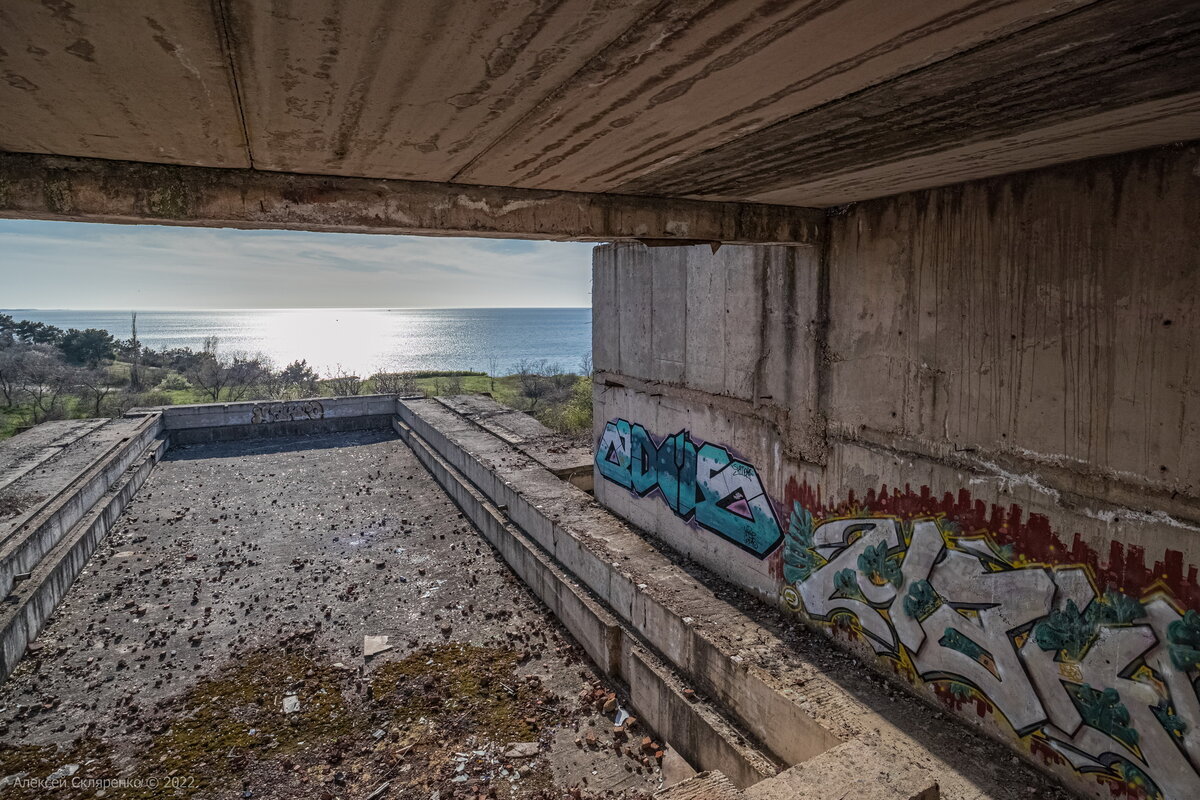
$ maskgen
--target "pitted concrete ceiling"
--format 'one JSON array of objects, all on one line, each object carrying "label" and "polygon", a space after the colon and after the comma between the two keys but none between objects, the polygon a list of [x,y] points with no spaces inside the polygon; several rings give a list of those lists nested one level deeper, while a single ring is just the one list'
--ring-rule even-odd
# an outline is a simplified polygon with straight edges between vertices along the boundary
[{"label": "pitted concrete ceiling", "polygon": [[140,0],[4,0],[0,19],[0,150],[189,165],[574,191],[824,206],[1200,136],[1200,4],[1192,0],[818,0],[800,1],[523,0],[355,0]]}]

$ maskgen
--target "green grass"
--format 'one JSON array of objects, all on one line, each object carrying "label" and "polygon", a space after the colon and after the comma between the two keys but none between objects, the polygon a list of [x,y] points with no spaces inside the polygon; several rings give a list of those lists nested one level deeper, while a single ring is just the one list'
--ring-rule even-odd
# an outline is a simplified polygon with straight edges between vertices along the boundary
[{"label": "green grass", "polygon": [[4,439],[12,436],[16,433],[18,428],[27,424],[25,415],[19,409],[15,408],[7,409],[0,409],[0,439]]},{"label": "green grass", "polygon": [[[485,373],[417,372],[414,381],[418,391],[430,396],[453,393],[476,394],[490,394],[498,403],[524,411],[530,411],[530,401],[521,394],[517,376],[489,377]],[[562,433],[576,435],[591,431],[591,379],[578,378],[568,399],[561,403],[539,402],[533,410],[534,416],[553,429]],[[155,386],[146,386],[137,399],[136,405],[182,405],[214,402],[207,394],[196,388],[160,390]],[[28,425],[31,418],[30,405],[9,409],[0,409],[0,440],[14,435],[18,428]],[[92,408],[73,397],[66,397],[63,404],[63,413],[68,418],[84,418],[92,416]],[[107,368],[114,377],[128,379],[130,364],[116,361]],[[364,380],[361,394],[375,393],[372,380]],[[262,399],[251,393],[243,399],[248,401]],[[227,392],[222,394],[220,402],[230,402]],[[165,373],[167,378],[179,375],[174,371]],[[317,394],[321,396],[320,385]]]}]

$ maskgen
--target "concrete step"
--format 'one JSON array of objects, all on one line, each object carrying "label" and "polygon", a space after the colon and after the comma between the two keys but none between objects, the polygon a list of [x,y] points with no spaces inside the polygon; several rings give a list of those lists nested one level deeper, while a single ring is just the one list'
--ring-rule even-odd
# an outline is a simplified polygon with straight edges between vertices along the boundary
[{"label": "concrete step", "polygon": [[677,671],[671,669],[649,646],[513,523],[454,467],[440,457],[424,439],[402,422],[396,420],[395,429],[460,508],[497,550],[520,578],[559,619],[600,670],[627,687],[628,703],[635,715],[692,764],[725,772],[739,785],[750,785],[777,773],[777,766],[722,714],[721,710],[695,693]]},{"label": "concrete step", "polygon": [[746,800],[843,800],[850,797],[859,800],[939,800],[939,786],[929,769],[913,763],[892,749],[859,739],[847,742],[748,788],[745,793]]},{"label": "concrete step", "polygon": [[28,506],[14,516],[0,521],[0,598],[11,591],[17,576],[31,572],[41,560],[145,451],[161,430],[161,418],[155,414],[106,421],[62,447],[47,442],[43,449],[57,450],[4,488],[4,496],[29,500]]},{"label": "concrete step", "polygon": [[507,442],[535,460],[554,474],[584,491],[592,491],[594,487],[592,449],[587,446],[581,446],[573,439],[556,433],[528,414],[503,406],[490,397],[478,395],[459,395],[434,398],[447,408]]},{"label": "concrete step", "polygon": [[154,439],[76,522],[40,559],[27,578],[17,583],[0,608],[0,680],[7,678],[43,627],[100,542],[146,479],[167,448],[166,439]]},{"label": "concrete step", "polygon": [[[498,506],[506,507],[508,517],[666,659],[700,694],[712,698],[779,763],[794,765],[841,743],[842,739],[821,725],[802,706],[806,701],[777,670],[762,668],[779,649],[778,639],[714,593],[650,545],[641,534],[599,506],[590,496],[560,479],[517,449],[433,400],[401,401],[400,417]],[[688,758],[699,769],[711,768],[702,762]]]},{"label": "concrete step", "polygon": [[654,797],[658,800],[744,800],[748,796],[736,787],[727,777],[718,771],[701,772],[695,776],[655,793]]},{"label": "concrete step", "polygon": [[87,419],[45,422],[0,443],[0,492],[21,477],[58,455],[75,442],[112,421],[108,419]]}]

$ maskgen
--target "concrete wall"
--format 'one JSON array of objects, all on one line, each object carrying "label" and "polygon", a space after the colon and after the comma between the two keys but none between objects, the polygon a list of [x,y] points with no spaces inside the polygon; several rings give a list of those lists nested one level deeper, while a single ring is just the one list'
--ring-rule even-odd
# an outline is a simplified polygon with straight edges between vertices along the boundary
[{"label": "concrete wall", "polygon": [[872,201],[830,215],[825,248],[741,247],[648,249],[626,243],[598,248],[593,263],[597,498],[606,506],[729,578],[868,655],[879,669],[989,732],[1085,794],[1185,798],[1200,794],[1200,614],[1200,396],[1200,149],[1191,144]]},{"label": "concrete wall", "polygon": [[237,440],[280,435],[293,435],[366,429],[388,429],[396,410],[396,398],[392,395],[364,395],[302,399],[293,401],[257,401],[156,407],[162,415],[164,428],[173,445],[188,444],[225,440]]}]

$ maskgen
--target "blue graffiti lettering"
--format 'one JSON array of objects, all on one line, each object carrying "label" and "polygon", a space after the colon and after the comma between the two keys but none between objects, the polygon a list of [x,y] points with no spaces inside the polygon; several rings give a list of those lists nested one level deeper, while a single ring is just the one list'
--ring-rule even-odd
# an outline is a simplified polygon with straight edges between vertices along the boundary
[{"label": "blue graffiti lettering", "polygon": [[595,461],[598,471],[606,479],[644,498],[656,491],[676,515],[717,534],[761,558],[775,549],[783,539],[783,531],[776,512],[754,467],[732,455],[727,449],[713,444],[696,445],[685,430],[667,437],[656,445],[652,435],[641,425],[618,419],[607,423],[597,446]]}]

